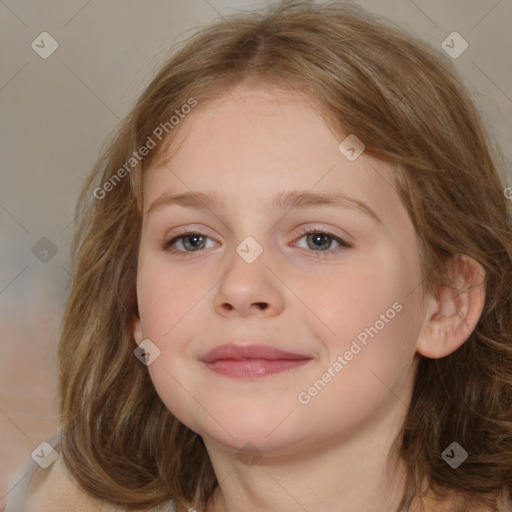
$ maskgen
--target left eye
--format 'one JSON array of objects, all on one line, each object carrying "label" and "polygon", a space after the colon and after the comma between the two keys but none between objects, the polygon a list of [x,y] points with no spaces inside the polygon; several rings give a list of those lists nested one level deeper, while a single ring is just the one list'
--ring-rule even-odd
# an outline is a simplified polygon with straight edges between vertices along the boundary
[{"label": "left eye", "polygon": [[[315,248],[312,252],[316,253],[314,257],[324,258],[350,249],[352,245],[341,238],[331,233],[318,229],[304,229],[299,240],[306,237],[307,248],[315,247]],[[340,246],[331,250],[332,239]]]},{"label": "left eye", "polygon": [[[311,249],[316,253],[329,251],[331,253],[336,253],[344,251],[352,247],[352,245],[334,234],[324,231],[315,229],[313,230],[304,230],[298,240],[306,237],[307,248]],[[172,253],[184,253],[197,252],[201,249],[207,248],[205,245],[207,239],[211,239],[205,235],[197,232],[187,232],[176,236],[163,243],[163,249]],[[340,246],[332,250],[331,246],[333,241]],[[184,249],[170,249],[178,244]],[[318,254],[317,257],[326,257],[326,254]]]}]

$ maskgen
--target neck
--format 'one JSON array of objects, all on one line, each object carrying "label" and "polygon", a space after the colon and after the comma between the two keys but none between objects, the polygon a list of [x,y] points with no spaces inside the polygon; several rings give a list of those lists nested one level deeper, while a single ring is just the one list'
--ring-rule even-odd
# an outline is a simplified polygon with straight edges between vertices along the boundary
[{"label": "neck", "polygon": [[369,432],[352,433],[350,443],[331,440],[323,445],[317,444],[308,451],[297,449],[284,455],[264,456],[254,465],[243,464],[232,451],[225,450],[210,440],[205,440],[219,484],[207,512],[233,512],[241,510],[250,510],[256,512],[270,512],[315,510],[315,512],[371,512],[378,510],[389,512],[398,512],[401,497],[404,491],[405,471],[402,463],[389,456],[396,431],[396,422],[390,421],[376,425],[375,433]]}]

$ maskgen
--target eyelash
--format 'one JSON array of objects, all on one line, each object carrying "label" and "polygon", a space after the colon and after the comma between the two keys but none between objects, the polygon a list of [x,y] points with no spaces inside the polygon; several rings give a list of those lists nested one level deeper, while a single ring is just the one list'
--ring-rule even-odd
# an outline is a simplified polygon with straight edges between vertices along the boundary
[{"label": "eyelash", "polygon": [[[316,251],[312,250],[308,252],[316,253],[314,257],[321,258],[328,258],[351,249],[354,246],[341,238],[331,233],[321,229],[306,227],[300,228],[300,235],[297,240],[301,239],[308,234],[320,234],[327,235],[341,245],[336,249],[331,249]],[[199,232],[189,230],[177,234],[170,239],[163,242],[162,249],[173,254],[185,257],[192,257],[184,254],[191,254],[197,252],[201,252],[201,250],[195,251],[179,251],[171,248],[172,245],[179,240],[187,236],[194,235],[198,235],[207,238],[211,238]]]}]

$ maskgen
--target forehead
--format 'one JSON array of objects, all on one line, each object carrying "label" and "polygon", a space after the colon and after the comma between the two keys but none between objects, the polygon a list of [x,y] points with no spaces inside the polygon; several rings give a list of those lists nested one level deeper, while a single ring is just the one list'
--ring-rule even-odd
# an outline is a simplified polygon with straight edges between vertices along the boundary
[{"label": "forehead", "polygon": [[246,87],[204,104],[200,103],[181,123],[166,158],[146,171],[144,178],[144,197],[145,209],[163,192],[185,193],[192,191],[213,191],[229,203],[270,205],[269,201],[279,193],[289,190],[309,190],[313,192],[331,192],[340,191],[367,203],[388,222],[396,222],[397,215],[407,215],[395,190],[392,165],[381,162],[364,154],[351,162],[339,148],[342,138],[333,133],[321,115],[315,101],[302,94],[263,87]]},{"label": "forehead", "polygon": [[[262,158],[264,151],[272,150],[276,147],[261,147],[263,133],[274,142],[290,143],[290,138],[298,139],[300,135],[310,138],[312,133],[316,132],[317,140],[310,143],[315,144],[330,133],[318,111],[323,108],[312,98],[300,92],[263,85],[241,85],[233,90],[212,100],[198,102],[198,106],[181,120],[176,131],[170,133],[167,139],[157,148],[158,154],[150,169],[159,168],[172,160],[174,165],[186,158],[190,163],[193,151],[197,157],[202,157],[206,150],[210,157],[231,156],[234,149],[233,141],[237,147],[246,151],[256,151]],[[200,148],[196,146],[199,141],[203,142]],[[322,127],[322,132],[318,132],[318,127]],[[218,145],[221,140],[223,145]]]}]

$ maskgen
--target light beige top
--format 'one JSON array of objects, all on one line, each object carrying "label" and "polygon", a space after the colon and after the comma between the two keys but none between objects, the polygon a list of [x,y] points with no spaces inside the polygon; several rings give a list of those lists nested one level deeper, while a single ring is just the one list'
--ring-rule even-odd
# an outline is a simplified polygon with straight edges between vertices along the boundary
[{"label": "light beige top", "polygon": [[[79,487],[75,480],[66,467],[59,449],[60,441],[60,432],[46,442],[59,453],[57,459],[46,468],[43,467],[30,457],[16,475],[10,487],[7,504],[4,512],[126,512],[126,507],[122,505],[117,506],[92,497]],[[177,512],[171,500],[169,503],[148,509],[140,509],[140,512]]]}]

